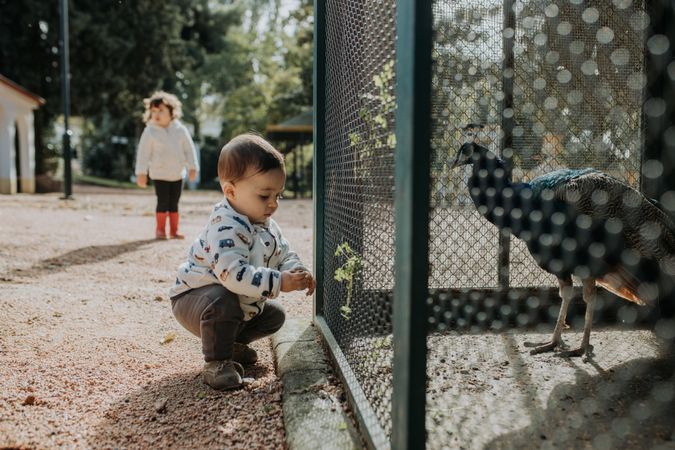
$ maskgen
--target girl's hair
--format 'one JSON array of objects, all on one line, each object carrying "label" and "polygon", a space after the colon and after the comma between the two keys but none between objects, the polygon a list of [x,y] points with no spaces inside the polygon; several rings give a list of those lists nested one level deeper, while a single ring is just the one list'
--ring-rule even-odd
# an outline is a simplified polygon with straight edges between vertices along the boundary
[{"label": "girl's hair", "polygon": [[[225,182],[235,182],[243,179],[246,175],[250,176],[276,169],[280,169],[285,172],[285,167],[283,155],[268,142],[263,138],[254,134],[247,133],[236,136],[225,145],[221,150],[218,162],[218,174],[221,185]],[[252,169],[253,173],[249,173]]]},{"label": "girl's hair", "polygon": [[172,119],[180,119],[182,116],[182,104],[178,98],[174,95],[163,91],[155,91],[149,98],[145,98],[143,101],[145,108],[143,116],[143,121],[147,123],[151,117],[151,108],[164,104],[168,109],[171,115]]}]

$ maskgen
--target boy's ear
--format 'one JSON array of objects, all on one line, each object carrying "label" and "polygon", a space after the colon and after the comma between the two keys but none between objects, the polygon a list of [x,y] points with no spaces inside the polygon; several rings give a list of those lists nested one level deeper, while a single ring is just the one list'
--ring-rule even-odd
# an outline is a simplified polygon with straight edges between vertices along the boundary
[{"label": "boy's ear", "polygon": [[225,196],[230,201],[233,197],[234,199],[235,191],[235,187],[231,182],[227,181],[226,181],[222,183],[222,189]]}]

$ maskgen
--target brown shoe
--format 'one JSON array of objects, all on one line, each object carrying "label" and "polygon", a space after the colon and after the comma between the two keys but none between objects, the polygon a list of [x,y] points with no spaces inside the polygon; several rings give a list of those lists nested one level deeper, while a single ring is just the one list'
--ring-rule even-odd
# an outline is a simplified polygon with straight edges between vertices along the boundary
[{"label": "brown shoe", "polygon": [[256,363],[258,358],[257,352],[253,349],[247,345],[240,343],[235,343],[234,346],[232,359],[237,362],[243,365],[250,365]]},{"label": "brown shoe", "polygon": [[244,374],[244,368],[238,363],[231,360],[224,360],[220,361],[210,361],[205,363],[202,373],[203,381],[214,389],[221,390],[237,389],[243,386],[242,378]]}]

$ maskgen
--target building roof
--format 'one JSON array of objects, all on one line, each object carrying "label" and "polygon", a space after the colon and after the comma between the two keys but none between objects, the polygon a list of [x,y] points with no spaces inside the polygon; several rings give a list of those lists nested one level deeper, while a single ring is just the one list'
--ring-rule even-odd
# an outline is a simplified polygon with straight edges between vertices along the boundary
[{"label": "building roof", "polygon": [[38,107],[46,103],[45,99],[29,91],[23,87],[6,77],[0,74],[0,84],[2,84],[17,92],[31,101]]},{"label": "building roof", "polygon": [[280,134],[287,133],[307,133],[311,134],[313,131],[313,110],[309,109],[279,124],[272,124],[267,126],[266,129],[267,133],[276,133]]}]

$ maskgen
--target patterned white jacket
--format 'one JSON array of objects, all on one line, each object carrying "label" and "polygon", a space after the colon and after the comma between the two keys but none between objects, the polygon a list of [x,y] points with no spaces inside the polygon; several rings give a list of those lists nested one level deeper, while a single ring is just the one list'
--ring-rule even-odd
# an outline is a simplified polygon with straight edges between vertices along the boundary
[{"label": "patterned white jacket", "polygon": [[178,120],[174,118],[166,128],[152,123],[147,124],[142,134],[138,145],[135,174],[145,174],[149,172],[150,179],[168,181],[177,181],[185,178],[185,168],[198,170],[198,166],[194,144],[186,127]]},{"label": "patterned white jacket", "polygon": [[273,219],[267,219],[263,224],[252,224],[246,216],[238,213],[229,205],[226,198],[215,205],[208,223],[191,246],[187,261],[180,265],[176,281],[169,294],[172,298],[189,290],[211,284],[221,284],[231,292],[238,294],[245,321],[249,320],[261,312],[267,299],[278,297],[280,290],[280,272],[295,269],[307,270],[295,252],[291,251],[288,243],[284,238],[278,225]]}]

